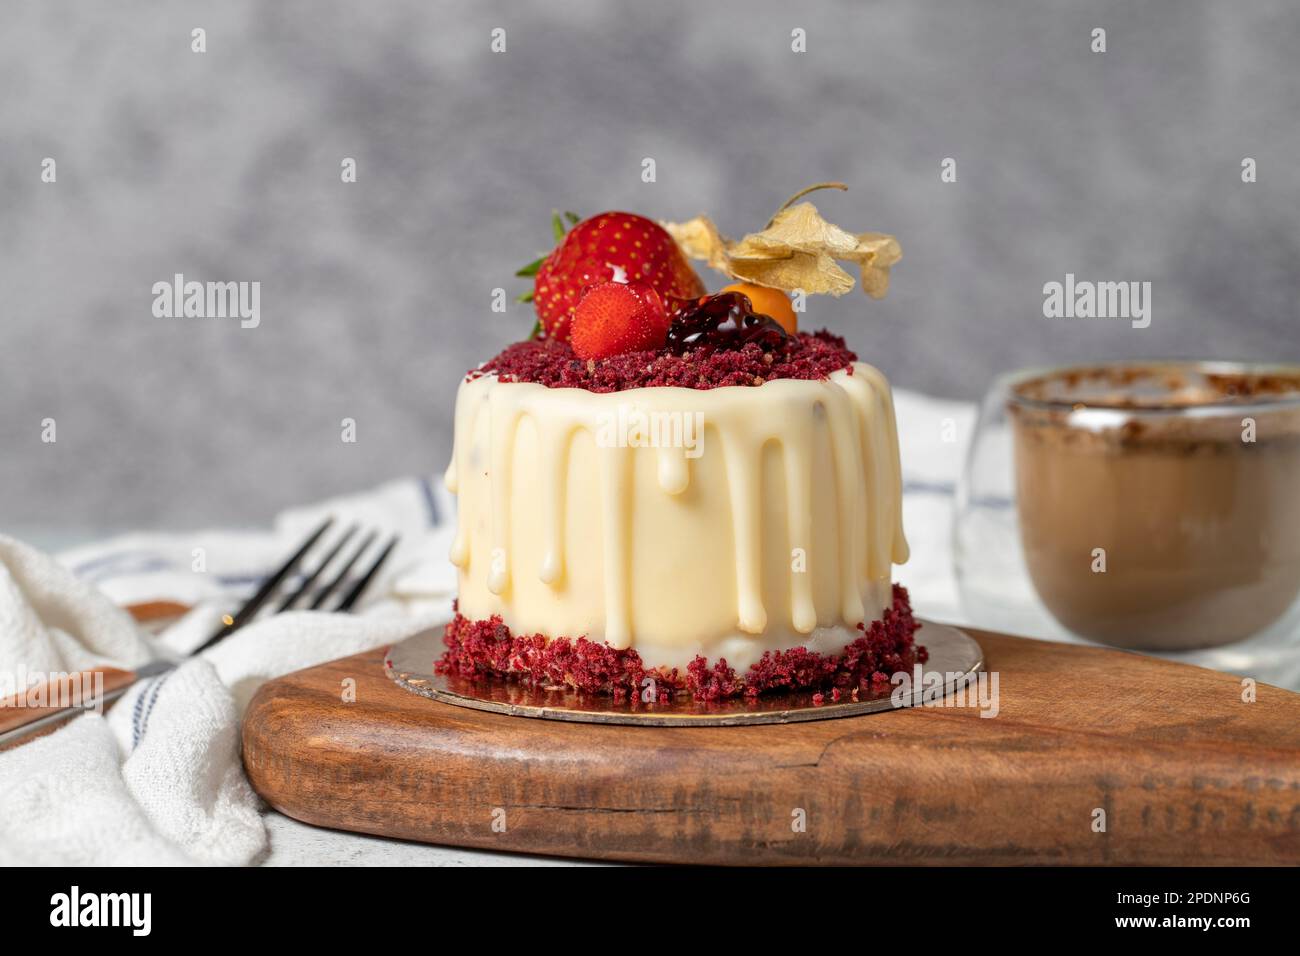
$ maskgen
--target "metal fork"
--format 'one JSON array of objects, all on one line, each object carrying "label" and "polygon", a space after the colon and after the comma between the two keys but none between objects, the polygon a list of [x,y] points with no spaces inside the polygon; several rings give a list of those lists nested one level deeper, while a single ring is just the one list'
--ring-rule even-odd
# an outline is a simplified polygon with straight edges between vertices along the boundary
[{"label": "metal fork", "polygon": [[[235,614],[223,616],[223,626],[191,653],[196,654],[214,645],[252,620],[333,524],[334,518],[328,517],[281,567],[268,576],[251,598]],[[285,597],[273,613],[279,613],[290,609],[307,594],[326,569],[331,565],[359,528],[354,524],[345,532],[292,593]],[[398,542],[399,536],[394,534],[368,568],[352,585],[333,610],[338,613],[350,611],[370,584]],[[343,585],[353,567],[378,536],[378,532],[370,531],[333,578],[318,590],[307,606],[313,610],[320,610],[333,592]]]},{"label": "metal fork", "polygon": [[[224,615],[222,627],[187,656],[193,656],[221,641],[251,621],[325,535],[335,520],[330,516],[319,526],[280,567],[268,575],[250,599],[232,615]],[[50,706],[0,709],[0,751],[48,732],[94,703],[90,701],[68,706]],[[103,690],[98,699],[106,709],[139,680],[158,676],[174,668],[179,661],[155,660],[129,672],[111,668],[99,668]],[[277,614],[292,608],[306,596],[359,530],[355,525],[347,529],[292,592],[285,597],[272,613]],[[355,579],[332,610],[336,612],[350,612],[368,587],[398,542],[399,536],[394,533],[365,570]],[[334,576],[311,597],[308,608],[321,610],[333,593],[345,585],[352,570],[378,537],[378,532],[372,530],[350,554]]]}]

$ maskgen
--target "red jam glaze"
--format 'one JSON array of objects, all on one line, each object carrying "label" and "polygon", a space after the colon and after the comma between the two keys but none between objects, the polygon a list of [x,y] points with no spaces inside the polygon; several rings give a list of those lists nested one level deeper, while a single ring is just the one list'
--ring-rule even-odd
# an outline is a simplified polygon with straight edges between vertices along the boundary
[{"label": "red jam glaze", "polygon": [[445,629],[444,640],[447,649],[435,665],[436,672],[472,679],[502,678],[532,686],[568,686],[585,693],[611,695],[618,699],[641,692],[643,677],[654,677],[661,701],[673,693],[684,692],[698,700],[711,701],[743,695],[754,696],[768,691],[818,688],[837,701],[847,695],[855,699],[859,691],[888,690],[890,675],[928,660],[926,649],[914,642],[919,625],[914,619],[905,587],[893,585],[893,604],[878,621],[857,625],[862,634],[836,655],[817,654],[802,647],[766,653],[741,676],[722,659],[713,664],[698,655],[685,671],[646,668],[635,649],[619,650],[584,637],[548,639],[541,635],[514,635],[496,615],[487,620],[469,620],[458,613]]},{"label": "red jam glaze", "polygon": [[798,333],[766,351],[755,342],[730,350],[701,348],[678,355],[665,350],[631,352],[599,360],[581,361],[568,344],[554,340],[530,340],[512,344],[487,363],[469,373],[470,379],[495,372],[501,381],[535,383],[554,388],[579,388],[598,393],[616,392],[641,387],[677,387],[709,389],[727,386],[756,386],[772,380],[787,379],[817,380],[850,366],[858,357],[846,347],[843,339],[823,330],[814,334]]}]

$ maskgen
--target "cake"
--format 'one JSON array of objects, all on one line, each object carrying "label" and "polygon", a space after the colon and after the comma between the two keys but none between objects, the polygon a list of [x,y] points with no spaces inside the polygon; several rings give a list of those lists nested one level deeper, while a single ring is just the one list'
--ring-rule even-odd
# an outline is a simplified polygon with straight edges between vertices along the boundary
[{"label": "cake", "polygon": [[683,692],[705,700],[803,687],[836,699],[878,686],[924,657],[905,591],[892,583],[892,566],[908,560],[901,518],[901,472],[891,391],[885,376],[831,334],[800,332],[786,291],[747,279],[709,296],[685,258],[692,245],[647,219],[625,213],[608,213],[575,223],[554,251],[523,272],[533,275],[539,323],[535,334],[468,373],[458,389],[448,487],[458,498],[457,528],[450,553],[459,581],[456,615],[447,626],[439,672],[652,700]]}]

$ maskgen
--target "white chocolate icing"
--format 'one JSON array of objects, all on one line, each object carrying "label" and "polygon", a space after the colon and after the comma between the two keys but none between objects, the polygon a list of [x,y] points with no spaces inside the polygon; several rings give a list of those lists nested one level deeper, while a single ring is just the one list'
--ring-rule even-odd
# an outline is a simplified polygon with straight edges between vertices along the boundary
[{"label": "white chocolate icing", "polygon": [[775,380],[759,386],[699,390],[656,386],[603,394],[500,381],[493,374],[462,382],[456,399],[454,455],[445,475],[448,488],[458,496],[458,527],[449,557],[459,570],[459,611],[473,620],[499,614],[514,633],[579,636],[638,651],[647,666],[684,667],[697,653],[744,671],[766,651],[801,646],[823,653],[837,653],[856,636],[857,623],[876,619],[891,602],[891,570],[909,556],[901,522],[901,474],[892,398],[886,378],[869,364],[857,363],[822,380]]}]

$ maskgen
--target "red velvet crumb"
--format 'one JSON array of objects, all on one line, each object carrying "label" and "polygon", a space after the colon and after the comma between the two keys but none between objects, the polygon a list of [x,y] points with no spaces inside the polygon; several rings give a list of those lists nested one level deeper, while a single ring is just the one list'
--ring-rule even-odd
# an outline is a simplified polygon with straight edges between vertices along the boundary
[{"label": "red velvet crumb", "polygon": [[514,635],[497,615],[487,620],[471,620],[458,613],[445,629],[444,640],[447,649],[435,665],[436,672],[472,679],[495,676],[532,686],[573,688],[587,693],[612,695],[619,700],[640,692],[643,677],[654,678],[662,702],[672,693],[685,692],[700,700],[710,701],[742,695],[755,696],[766,691],[820,688],[829,692],[833,701],[841,700],[845,692],[855,699],[859,689],[876,692],[889,688],[889,674],[911,670],[914,664],[929,659],[925,648],[914,643],[917,629],[905,587],[893,585],[893,603],[878,622],[857,625],[862,634],[836,655],[822,655],[800,647],[765,654],[742,677],[722,659],[711,665],[703,656],[697,656],[682,674],[678,669],[646,668],[635,649],[617,650],[602,642],[593,642],[584,637],[548,639],[542,635]]},{"label": "red velvet crumb", "polygon": [[800,333],[768,352],[753,343],[736,350],[701,349],[678,356],[665,351],[637,351],[585,362],[577,358],[569,344],[555,340],[530,340],[513,344],[482,366],[468,373],[471,379],[494,371],[502,381],[541,384],[548,387],[568,387],[603,393],[645,387],[678,387],[706,389],[728,386],[756,386],[772,380],[789,379],[817,380],[850,366],[858,357],[846,347],[843,339],[823,330],[812,334]]}]

